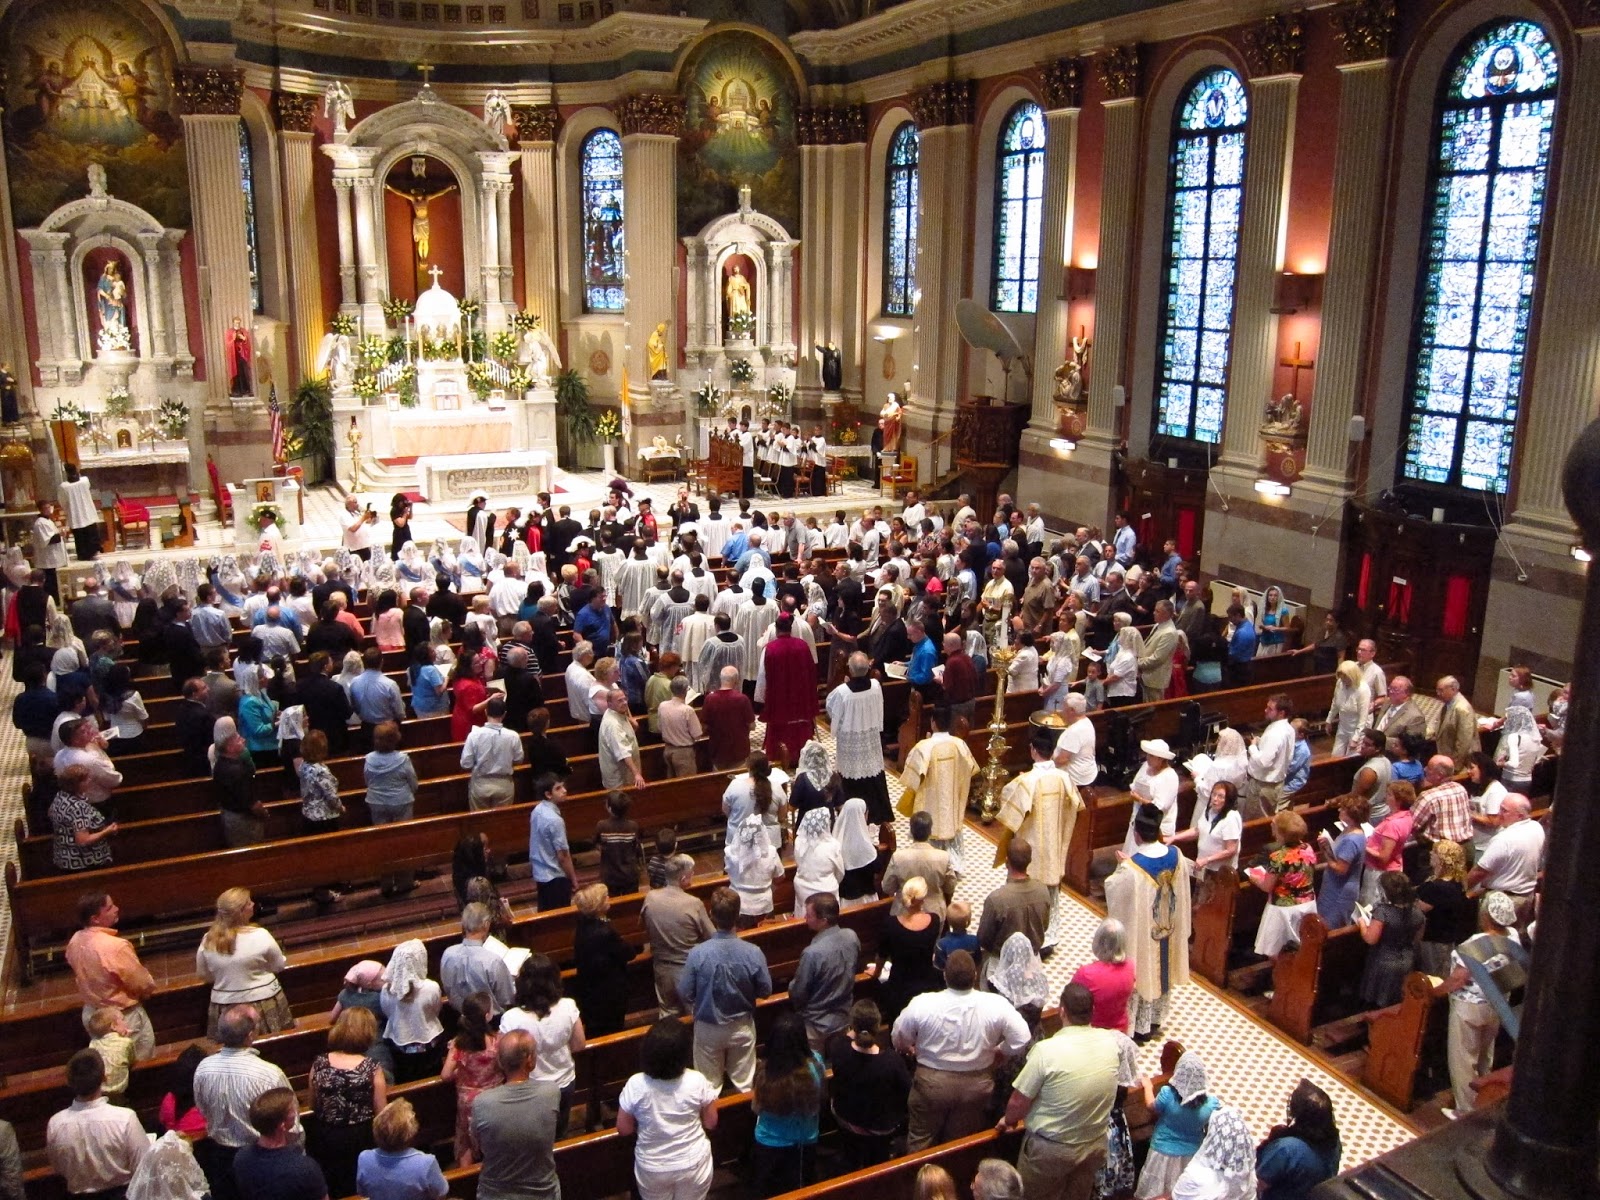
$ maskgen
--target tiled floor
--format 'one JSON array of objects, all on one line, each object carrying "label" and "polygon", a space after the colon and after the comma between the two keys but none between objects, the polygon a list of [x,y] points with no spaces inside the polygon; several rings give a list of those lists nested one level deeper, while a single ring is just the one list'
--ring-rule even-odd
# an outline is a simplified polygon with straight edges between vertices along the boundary
[{"label": "tiled floor", "polygon": [[[1301,1077],[1310,1077],[1333,1096],[1345,1148],[1343,1166],[1351,1167],[1410,1139],[1416,1132],[1388,1109],[1374,1103],[1323,1066],[1322,1061],[1259,1024],[1219,990],[1198,980],[1177,991],[1166,1033],[1204,1056],[1215,1092],[1244,1111],[1257,1137],[1282,1119],[1287,1095]],[[10,831],[21,813],[20,786],[26,775],[21,735],[7,721],[0,724],[0,853],[8,860],[16,855]],[[1065,897],[1068,933],[1046,967],[1053,989],[1059,989],[1089,956],[1088,947],[1101,913],[1089,901]],[[974,823],[968,837],[967,869],[956,891],[979,915],[984,897],[1003,881],[1003,873],[976,844],[987,833]],[[331,546],[342,495],[323,488],[307,494],[306,529],[325,535],[311,540],[315,545]],[[800,513],[853,509],[872,502],[874,493],[864,487],[852,487],[845,495],[793,505]],[[419,506],[415,525],[422,537],[457,536],[448,519],[457,513]],[[597,473],[563,478],[575,507],[597,500],[607,481]],[[56,974],[29,990],[22,1002],[30,1004],[71,994],[70,978]],[[186,976],[187,953],[152,955],[150,966],[163,975]],[[213,524],[203,529],[201,553],[231,549],[231,534]],[[9,655],[0,657],[0,700],[7,709],[17,689],[10,679]],[[675,484],[635,488],[665,507],[675,493]],[[0,905],[0,951],[10,939],[9,909]],[[1152,1042],[1141,1055],[1147,1067],[1155,1069],[1160,1047]],[[351,938],[348,945],[353,957],[361,952],[362,939]],[[445,933],[454,926],[428,924],[428,931]],[[145,555],[129,555],[136,570],[143,566]],[[899,784],[891,774],[891,792],[898,795]],[[909,836],[903,820],[898,831],[903,840]],[[174,554],[199,557],[193,549]],[[387,497],[373,496],[376,505]]]}]

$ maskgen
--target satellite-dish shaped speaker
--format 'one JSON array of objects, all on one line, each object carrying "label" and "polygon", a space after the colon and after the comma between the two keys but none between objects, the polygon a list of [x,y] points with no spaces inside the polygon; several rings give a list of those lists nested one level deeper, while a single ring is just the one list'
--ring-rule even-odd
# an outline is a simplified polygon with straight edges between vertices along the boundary
[{"label": "satellite-dish shaped speaker", "polygon": [[956,322],[964,340],[974,347],[993,351],[999,358],[1004,368],[1008,373],[1014,361],[1021,359],[1026,367],[1026,359],[1020,346],[1013,335],[1003,322],[983,305],[972,299],[957,300],[955,311]]}]

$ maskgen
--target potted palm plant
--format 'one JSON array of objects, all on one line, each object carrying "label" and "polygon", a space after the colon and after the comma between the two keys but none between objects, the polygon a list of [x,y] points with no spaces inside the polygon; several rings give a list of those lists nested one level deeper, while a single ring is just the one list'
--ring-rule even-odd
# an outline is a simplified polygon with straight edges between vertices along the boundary
[{"label": "potted palm plant", "polygon": [[595,468],[599,466],[599,455],[595,452],[597,414],[590,404],[588,386],[582,374],[574,368],[569,368],[556,375],[555,387],[558,421],[558,459],[565,468],[584,467]]}]

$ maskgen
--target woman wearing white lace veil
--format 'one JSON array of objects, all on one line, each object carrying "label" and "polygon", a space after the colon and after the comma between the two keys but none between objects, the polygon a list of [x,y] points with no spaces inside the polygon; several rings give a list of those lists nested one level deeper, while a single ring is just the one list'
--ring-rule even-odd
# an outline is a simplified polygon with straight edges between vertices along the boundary
[{"label": "woman wearing white lace veil", "polygon": [[1019,931],[1012,933],[1002,945],[999,964],[989,977],[989,983],[996,992],[1004,996],[1019,1012],[1029,1005],[1035,1009],[1031,1017],[1036,1021],[1048,1001],[1049,988],[1043,965],[1026,934]]},{"label": "woman wearing white lace veil", "polygon": [[407,541],[401,548],[395,567],[397,582],[407,590],[416,587],[421,587],[431,595],[433,591],[434,576],[430,570],[426,559],[413,541]]},{"label": "woman wearing white lace veil", "polygon": [[725,848],[725,866],[731,887],[740,897],[740,927],[752,927],[773,913],[772,880],[783,875],[782,862],[773,846],[760,814],[751,813],[732,830]]},{"label": "woman wearing white lace veil", "polygon": [[1075,634],[1058,631],[1050,635],[1049,663],[1044,674],[1042,691],[1044,699],[1043,712],[1059,712],[1071,690],[1070,685],[1077,671],[1078,653],[1072,645]]},{"label": "woman wearing white lace veil", "polygon": [[428,557],[428,562],[436,575],[443,575],[451,581],[452,586],[459,591],[461,586],[461,574],[456,554],[442,537],[435,540]]},{"label": "woman wearing white lace veil", "polygon": [[826,893],[837,895],[845,870],[841,845],[833,833],[831,812],[825,807],[813,807],[801,817],[795,840],[794,917],[804,918],[806,899],[813,894]]},{"label": "woman wearing white lace veil", "polygon": [[1151,1200],[1170,1196],[1175,1182],[1184,1172],[1200,1148],[1207,1123],[1219,1108],[1218,1103],[1209,1093],[1206,1069],[1200,1055],[1188,1050],[1179,1059],[1169,1080],[1151,1097],[1150,1084],[1146,1083],[1146,1102],[1156,1123],[1149,1150],[1134,1193],[1137,1200]]},{"label": "woman wearing white lace veil", "polygon": [[386,1022],[384,1037],[394,1051],[395,1083],[405,1083],[437,1074],[442,1062],[444,1028],[439,1019],[441,992],[439,984],[427,978],[428,964],[426,948],[420,940],[411,939],[395,947],[386,969],[380,1004]]},{"label": "woman wearing white lace veil", "polygon": [[832,798],[834,794],[832,790],[833,769],[829,752],[821,742],[813,739],[806,742],[800,752],[795,776],[790,794],[790,807],[798,822],[813,809],[822,808],[827,811],[830,821],[833,817]]},{"label": "woman wearing white lace veil", "polygon": [[174,1130],[169,1130],[153,1143],[134,1172],[126,1188],[127,1200],[201,1200],[209,1194],[210,1188],[204,1173],[195,1158],[189,1141]]},{"label": "woman wearing white lace veil", "polygon": [[[1211,766],[1195,779],[1196,795],[1209,797],[1216,784],[1227,781],[1242,791],[1247,772],[1247,753],[1243,735],[1229,726],[1218,731],[1216,747],[1212,755]],[[1191,819],[1191,828],[1197,829],[1200,816],[1205,807],[1197,804]]]},{"label": "woman wearing white lace veil", "polygon": [[1234,1107],[1219,1107],[1211,1116],[1201,1148],[1172,1187],[1170,1200],[1255,1200],[1257,1189],[1255,1169],[1255,1141],[1241,1112]]},{"label": "woman wearing white lace veil", "polygon": [[131,627],[139,599],[140,581],[127,560],[117,560],[104,579],[105,588],[112,602],[120,625],[127,629]]},{"label": "woman wearing white lace veil", "polygon": [[840,885],[840,899],[841,909],[859,906],[877,899],[873,875],[878,857],[878,850],[868,826],[866,802],[858,796],[846,799],[834,821],[833,832],[840,845],[845,874]]},{"label": "woman wearing white lace veil", "polygon": [[462,538],[458,545],[456,556],[458,567],[458,589],[462,595],[470,595],[484,590],[487,571],[485,560],[482,552],[474,538],[468,536]]}]

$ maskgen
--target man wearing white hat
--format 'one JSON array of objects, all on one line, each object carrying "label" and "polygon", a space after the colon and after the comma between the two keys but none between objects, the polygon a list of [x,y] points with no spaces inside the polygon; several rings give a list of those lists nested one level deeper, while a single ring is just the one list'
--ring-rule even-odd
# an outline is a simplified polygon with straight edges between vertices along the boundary
[{"label": "man wearing white hat", "polygon": [[[1002,791],[998,819],[1011,836],[1024,838],[1034,848],[1027,874],[1051,890],[1051,918],[1044,936],[1043,953],[1048,953],[1059,940],[1061,919],[1059,891],[1076,819],[1085,806],[1075,784],[1053,763],[1055,741],[1048,730],[1036,730],[1030,742],[1031,769],[1016,776]],[[1001,839],[995,865],[1003,864],[1011,837]]]},{"label": "man wearing white hat", "polygon": [[[1168,838],[1176,832],[1177,806],[1180,783],[1172,764],[1176,754],[1164,739],[1141,740],[1140,748],[1146,759],[1130,785],[1130,792],[1138,802],[1153,806],[1160,811],[1160,834]],[[1136,802],[1122,852],[1132,855],[1137,847],[1133,825],[1141,805]]]}]

